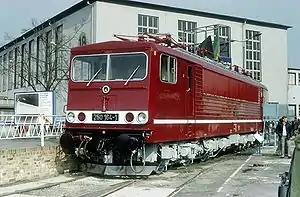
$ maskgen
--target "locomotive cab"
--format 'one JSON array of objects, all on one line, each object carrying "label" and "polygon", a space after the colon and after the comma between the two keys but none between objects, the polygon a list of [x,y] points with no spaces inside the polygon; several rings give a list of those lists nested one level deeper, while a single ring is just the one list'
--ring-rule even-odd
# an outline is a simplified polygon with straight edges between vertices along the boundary
[{"label": "locomotive cab", "polygon": [[149,44],[115,41],[96,44],[71,49],[70,76],[68,90],[68,97],[66,109],[66,120],[65,133],[61,136],[60,143],[62,148],[65,153],[78,155],[82,158],[84,162],[99,163],[121,164],[124,165],[130,163],[132,168],[133,154],[143,150],[147,136],[150,135],[151,130],[148,123],[151,121],[149,111],[149,103],[151,48]]},{"label": "locomotive cab", "polygon": [[[67,122],[70,127],[80,127],[80,123],[87,125],[93,125],[97,124],[112,125],[145,124],[148,120],[148,88],[149,84],[148,75],[148,55],[144,52],[106,52],[99,54],[90,54],[84,52],[78,54],[72,53],[71,67],[67,108]],[[132,99],[134,95],[136,99]]]}]

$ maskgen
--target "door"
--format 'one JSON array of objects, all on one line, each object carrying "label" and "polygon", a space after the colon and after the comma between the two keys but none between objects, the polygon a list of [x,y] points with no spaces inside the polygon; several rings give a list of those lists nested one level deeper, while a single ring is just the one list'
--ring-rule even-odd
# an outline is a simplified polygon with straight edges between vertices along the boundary
[{"label": "door", "polygon": [[189,122],[187,125],[186,132],[187,130],[186,136],[191,139],[195,137],[194,132],[195,123],[194,114],[194,88],[193,81],[194,77],[193,72],[193,67],[191,66],[187,66],[186,71],[186,76],[185,80],[186,84],[185,93],[185,117]]},{"label": "door", "polygon": [[193,67],[191,66],[187,66],[186,81],[185,99],[185,114],[186,118],[190,120],[190,119],[194,119],[194,98],[194,93],[193,76]]}]

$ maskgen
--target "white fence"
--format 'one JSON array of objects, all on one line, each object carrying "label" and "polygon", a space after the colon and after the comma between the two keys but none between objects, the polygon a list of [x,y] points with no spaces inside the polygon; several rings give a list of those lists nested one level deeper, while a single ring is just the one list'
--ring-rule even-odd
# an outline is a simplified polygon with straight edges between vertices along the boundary
[{"label": "white fence", "polygon": [[41,145],[44,146],[44,137],[55,137],[60,135],[63,131],[63,126],[65,122],[65,116],[55,116],[33,115],[0,115],[0,140],[9,139],[13,139],[36,138],[41,138]]}]

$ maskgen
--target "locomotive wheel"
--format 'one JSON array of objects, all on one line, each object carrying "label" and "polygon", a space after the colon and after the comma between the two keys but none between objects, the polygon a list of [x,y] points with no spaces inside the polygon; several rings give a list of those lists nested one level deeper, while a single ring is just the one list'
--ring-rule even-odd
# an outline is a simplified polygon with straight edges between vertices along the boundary
[{"label": "locomotive wheel", "polygon": [[200,160],[201,162],[205,162],[209,160],[209,156],[207,152]]},{"label": "locomotive wheel", "polygon": [[83,163],[80,165],[80,171],[85,175],[87,175],[87,172],[88,168],[87,164]]},{"label": "locomotive wheel", "polygon": [[157,168],[152,172],[158,175],[163,174],[165,171],[165,162],[161,161],[158,165]]},{"label": "locomotive wheel", "polygon": [[64,174],[64,170],[65,170],[64,166],[64,162],[57,162],[56,165],[56,169],[59,175],[60,174]]},{"label": "locomotive wheel", "polygon": [[79,162],[76,158],[71,155],[70,155],[67,157],[66,164],[67,169],[69,169],[69,172],[74,172],[79,170]]},{"label": "locomotive wheel", "polygon": [[192,164],[192,160],[188,159],[190,160],[186,160],[186,162],[183,162],[183,166],[188,166]]},{"label": "locomotive wheel", "polygon": [[141,179],[146,180],[150,177],[148,176],[141,176]]}]

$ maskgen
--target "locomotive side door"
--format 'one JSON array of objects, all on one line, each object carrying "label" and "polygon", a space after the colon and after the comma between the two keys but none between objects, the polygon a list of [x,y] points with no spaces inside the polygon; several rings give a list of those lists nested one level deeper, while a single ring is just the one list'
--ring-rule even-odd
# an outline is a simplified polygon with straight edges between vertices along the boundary
[{"label": "locomotive side door", "polygon": [[193,82],[194,78],[193,70],[194,72],[193,66],[189,65],[185,68],[185,110],[185,118],[190,121],[189,122],[187,125],[187,134],[186,132],[187,137],[192,138],[194,138],[195,135],[194,130],[195,125],[194,118],[194,86]]},{"label": "locomotive side door", "polygon": [[194,92],[193,79],[194,81],[193,72],[193,67],[189,65],[189,66],[186,67],[186,80],[185,101],[185,117],[190,120],[190,119],[194,119]]}]

